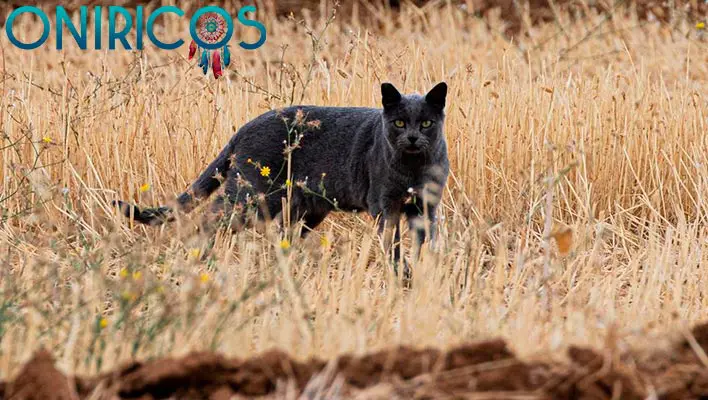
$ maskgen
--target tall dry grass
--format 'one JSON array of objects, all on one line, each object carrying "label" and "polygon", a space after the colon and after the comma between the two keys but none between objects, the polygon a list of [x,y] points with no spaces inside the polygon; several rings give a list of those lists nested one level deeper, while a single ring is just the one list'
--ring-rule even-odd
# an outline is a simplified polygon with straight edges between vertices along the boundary
[{"label": "tall dry grass", "polygon": [[[257,51],[234,50],[234,61],[225,79],[204,78],[182,51],[82,51],[71,45],[59,52],[51,44],[35,51],[19,51],[2,38],[2,202],[0,292],[0,374],[5,378],[40,345],[51,349],[67,372],[90,373],[129,359],[184,353],[191,349],[212,349],[243,357],[277,345],[299,356],[362,352],[398,343],[441,346],[498,335],[508,339],[516,351],[528,356],[560,349],[570,343],[601,345],[609,333],[629,343],[706,318],[708,184],[706,132],[708,57],[698,31],[683,23],[670,27],[626,17],[591,16],[574,22],[562,14],[559,23],[533,28],[527,37],[509,42],[496,32],[504,30],[500,20],[487,25],[454,7],[427,7],[339,17],[327,26],[326,15],[299,22],[267,19],[268,41]],[[110,200],[121,197],[146,206],[166,202],[187,187],[241,125],[267,110],[292,103],[378,106],[380,82],[390,81],[406,92],[423,92],[442,79],[450,85],[446,127],[452,171],[443,200],[438,248],[428,250],[414,268],[413,286],[406,291],[390,272],[371,219],[363,215],[335,215],[306,240],[295,240],[283,251],[277,229],[205,236],[194,228],[199,211],[175,224],[158,228],[132,227],[109,207]],[[187,24],[168,19],[160,35],[187,38]],[[29,36],[38,34],[36,26],[25,20],[14,29]],[[361,21],[377,20],[380,29],[369,31]]]}]

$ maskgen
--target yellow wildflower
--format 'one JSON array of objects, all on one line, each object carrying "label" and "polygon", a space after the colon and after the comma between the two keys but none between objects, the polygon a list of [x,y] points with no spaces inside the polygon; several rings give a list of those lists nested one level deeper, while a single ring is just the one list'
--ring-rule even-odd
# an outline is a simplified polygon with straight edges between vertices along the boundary
[{"label": "yellow wildflower", "polygon": [[248,164],[252,164],[253,162],[251,158],[248,158],[247,161]]},{"label": "yellow wildflower", "polygon": [[106,318],[101,318],[99,322],[99,325],[101,329],[104,329],[108,326],[108,322]]},{"label": "yellow wildflower", "polygon": [[46,144],[48,144],[52,143],[52,141],[51,137],[47,136],[45,136],[42,138],[42,142]]},{"label": "yellow wildflower", "polygon": [[201,252],[199,248],[193,248],[189,250],[189,257],[193,259],[199,258]]},{"label": "yellow wildflower", "polygon": [[286,187],[291,187],[292,185],[292,181],[290,179],[286,179],[285,184]]},{"label": "yellow wildflower", "polygon": [[261,168],[260,172],[261,176],[266,177],[270,176],[271,170],[268,166],[265,166]]},{"label": "yellow wildflower", "polygon": [[208,273],[204,272],[203,271],[200,275],[200,281],[203,283],[207,283],[210,279],[210,277]]},{"label": "yellow wildflower", "polygon": [[697,23],[696,24],[696,29],[702,30],[705,29],[706,25],[705,22],[699,22]]},{"label": "yellow wildflower", "polygon": [[290,247],[291,246],[289,241],[286,239],[282,239],[280,243],[280,248],[283,250],[288,250]]},{"label": "yellow wildflower", "polygon": [[134,301],[137,297],[137,295],[136,294],[131,292],[132,291],[124,291],[123,293],[122,291],[121,298],[125,301],[130,301],[130,302]]},{"label": "yellow wildflower", "polygon": [[133,279],[137,281],[138,279],[139,281],[142,276],[142,272],[140,271],[134,271],[132,275]]},{"label": "yellow wildflower", "polygon": [[141,185],[139,189],[139,191],[143,193],[149,191],[151,187],[150,184],[146,183],[142,185]]},{"label": "yellow wildflower", "polygon": [[128,270],[126,268],[122,268],[119,273],[120,278],[124,279],[127,278],[128,274]]}]

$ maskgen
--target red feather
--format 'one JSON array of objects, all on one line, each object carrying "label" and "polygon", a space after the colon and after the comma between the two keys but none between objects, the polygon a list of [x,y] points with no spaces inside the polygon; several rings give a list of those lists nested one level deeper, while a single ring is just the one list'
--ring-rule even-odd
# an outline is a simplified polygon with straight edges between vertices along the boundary
[{"label": "red feather", "polygon": [[192,40],[189,47],[189,55],[188,59],[191,60],[194,56],[197,50],[197,46],[194,40]]},{"label": "red feather", "polygon": [[213,52],[212,61],[212,65],[213,73],[214,77],[218,79],[219,77],[223,75],[223,73],[219,51],[215,51]]}]

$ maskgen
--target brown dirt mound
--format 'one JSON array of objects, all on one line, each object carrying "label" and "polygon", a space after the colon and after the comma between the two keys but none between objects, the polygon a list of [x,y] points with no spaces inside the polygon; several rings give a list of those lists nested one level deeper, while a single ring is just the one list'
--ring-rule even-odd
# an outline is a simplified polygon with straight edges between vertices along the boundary
[{"label": "brown dirt mound", "polygon": [[0,398],[29,400],[32,399],[40,399],[73,400],[79,398],[75,387],[66,376],[56,369],[54,365],[54,360],[51,354],[47,350],[41,349],[34,354],[34,355],[24,366],[17,376],[15,380],[6,384],[0,383]]},{"label": "brown dirt mound", "polygon": [[311,359],[304,362],[296,361],[283,352],[275,350],[245,360],[231,359],[215,353],[195,352],[181,358],[170,358],[133,363],[101,376],[68,378],[54,367],[54,360],[46,350],[39,350],[18,374],[14,381],[0,384],[0,399],[145,399],[227,399],[235,397],[278,396],[287,387],[310,398],[326,398],[334,387],[340,397],[359,396],[365,398],[448,398],[469,397],[492,399],[515,398],[558,399],[695,399],[708,398],[708,323],[696,327],[681,340],[674,343],[669,350],[619,350],[612,345],[600,352],[585,348],[573,347],[568,350],[568,362],[535,361],[525,362],[518,359],[501,339],[460,346],[445,352],[430,348],[418,349],[402,346],[361,356],[345,355],[330,361]]}]

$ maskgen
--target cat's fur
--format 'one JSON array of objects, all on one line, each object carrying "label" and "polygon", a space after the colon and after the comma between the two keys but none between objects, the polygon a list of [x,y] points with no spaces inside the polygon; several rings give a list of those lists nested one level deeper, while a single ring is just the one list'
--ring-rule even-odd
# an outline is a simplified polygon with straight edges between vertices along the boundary
[{"label": "cat's fur", "polygon": [[[388,83],[381,84],[383,109],[370,108],[299,106],[268,112],[245,124],[187,191],[177,198],[178,209],[187,212],[194,207],[195,199],[207,197],[225,181],[225,195],[216,200],[216,207],[236,205],[240,210],[259,195],[263,212],[270,217],[281,216],[282,200],[285,196],[287,172],[284,140],[298,146],[292,150],[291,163],[292,178],[287,184],[292,186],[291,220],[303,220],[307,228],[314,229],[332,210],[367,211],[373,216],[380,218],[380,231],[385,232],[384,243],[390,249],[392,235],[395,231],[395,241],[399,242],[399,219],[405,214],[420,244],[424,241],[425,229],[421,217],[428,215],[430,233],[434,231],[435,214],[449,170],[446,141],[443,132],[444,114],[447,86],[443,81],[424,96],[415,94],[402,96],[394,86]],[[171,208],[163,207],[142,210],[119,201],[123,213],[139,222],[155,225],[171,218]],[[263,167],[270,167],[270,177],[263,177]],[[395,127],[396,119],[406,122],[403,128]],[[422,121],[432,121],[432,127],[422,128]],[[397,245],[394,250],[395,261],[401,256]]]}]

